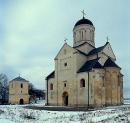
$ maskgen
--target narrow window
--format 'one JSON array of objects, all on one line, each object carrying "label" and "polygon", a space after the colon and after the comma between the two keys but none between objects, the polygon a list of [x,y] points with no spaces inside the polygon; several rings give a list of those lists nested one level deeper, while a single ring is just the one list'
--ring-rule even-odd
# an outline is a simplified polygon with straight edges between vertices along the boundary
[{"label": "narrow window", "polygon": [[67,63],[64,63],[65,68],[67,65]]},{"label": "narrow window", "polygon": [[13,82],[12,84],[12,89],[13,87]]},{"label": "narrow window", "polygon": [[120,86],[120,76],[118,74],[118,86]]},{"label": "narrow window", "polygon": [[53,90],[53,84],[51,82],[50,86],[50,90]]},{"label": "narrow window", "polygon": [[80,36],[79,42],[81,39],[81,31],[79,31],[79,38]]},{"label": "narrow window", "polygon": [[85,79],[81,79],[80,82],[80,87],[85,87]]},{"label": "narrow window", "polygon": [[83,39],[83,30],[82,32],[82,41]]},{"label": "narrow window", "polygon": [[23,88],[23,84],[21,82],[21,88]]},{"label": "narrow window", "polygon": [[64,83],[64,87],[66,87],[66,83]]},{"label": "narrow window", "polygon": [[104,76],[102,76],[103,86],[104,87],[105,86],[104,81],[105,83],[104,79]]},{"label": "narrow window", "polygon": [[86,29],[85,31],[85,34],[84,35],[86,41]]}]

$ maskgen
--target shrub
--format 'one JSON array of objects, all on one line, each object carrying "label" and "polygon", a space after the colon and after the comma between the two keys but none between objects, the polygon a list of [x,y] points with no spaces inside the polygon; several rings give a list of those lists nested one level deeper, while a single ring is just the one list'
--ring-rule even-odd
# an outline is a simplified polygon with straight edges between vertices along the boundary
[{"label": "shrub", "polygon": [[0,110],[0,114],[3,114],[5,112],[2,110]]},{"label": "shrub", "polygon": [[34,113],[24,113],[23,116],[25,119],[36,119],[34,115],[32,114]]}]

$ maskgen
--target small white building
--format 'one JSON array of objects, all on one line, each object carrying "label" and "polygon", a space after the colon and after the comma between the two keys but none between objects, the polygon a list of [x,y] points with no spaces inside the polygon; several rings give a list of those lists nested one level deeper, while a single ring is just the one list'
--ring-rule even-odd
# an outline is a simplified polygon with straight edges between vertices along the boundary
[{"label": "small white building", "polygon": [[9,82],[9,103],[12,104],[29,104],[29,95],[28,91],[29,81],[28,81],[23,78],[19,76],[20,77],[18,77],[14,79]]}]

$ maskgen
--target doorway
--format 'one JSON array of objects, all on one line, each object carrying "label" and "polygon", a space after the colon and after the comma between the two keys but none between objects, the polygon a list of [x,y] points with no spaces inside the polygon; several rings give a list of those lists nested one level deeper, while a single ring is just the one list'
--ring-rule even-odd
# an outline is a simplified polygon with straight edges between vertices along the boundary
[{"label": "doorway", "polygon": [[68,106],[68,92],[64,92],[62,95],[63,100],[63,104],[64,106]]},{"label": "doorway", "polygon": [[20,99],[19,104],[22,104],[20,105],[24,104],[24,100],[22,99]]}]

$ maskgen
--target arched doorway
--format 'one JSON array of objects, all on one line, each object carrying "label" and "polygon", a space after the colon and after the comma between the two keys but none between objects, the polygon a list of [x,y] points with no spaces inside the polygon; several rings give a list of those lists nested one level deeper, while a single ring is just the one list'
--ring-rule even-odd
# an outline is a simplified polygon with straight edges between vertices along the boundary
[{"label": "arched doorway", "polygon": [[63,101],[63,105],[65,106],[68,106],[68,92],[64,92],[62,95],[63,100],[62,98]]},{"label": "arched doorway", "polygon": [[19,104],[24,104],[24,100],[22,99],[20,99]]}]

